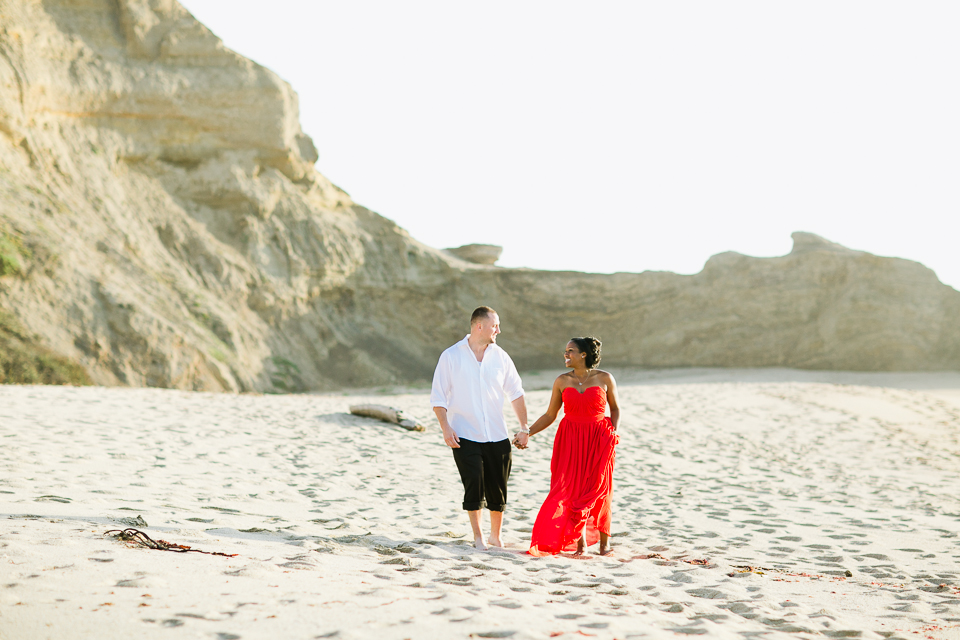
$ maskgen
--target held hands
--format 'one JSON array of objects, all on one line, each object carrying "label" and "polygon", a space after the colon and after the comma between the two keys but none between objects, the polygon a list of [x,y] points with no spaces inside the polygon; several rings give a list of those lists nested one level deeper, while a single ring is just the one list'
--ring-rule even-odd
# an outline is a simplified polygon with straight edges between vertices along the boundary
[{"label": "held hands", "polygon": [[524,449],[528,448],[529,436],[529,431],[519,431],[513,440],[513,444],[519,449]]}]

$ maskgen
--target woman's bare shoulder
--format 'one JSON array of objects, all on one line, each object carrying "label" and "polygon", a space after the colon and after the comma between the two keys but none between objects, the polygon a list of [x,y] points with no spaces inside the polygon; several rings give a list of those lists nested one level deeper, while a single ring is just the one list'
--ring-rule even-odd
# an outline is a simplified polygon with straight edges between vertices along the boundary
[{"label": "woman's bare shoulder", "polygon": [[607,383],[614,383],[615,385],[615,380],[612,374],[607,371],[597,369],[596,374],[600,381]]},{"label": "woman's bare shoulder", "polygon": [[555,379],[554,384],[554,389],[562,391],[563,389],[572,385],[573,383],[573,377],[570,372],[566,372],[561,374]]}]

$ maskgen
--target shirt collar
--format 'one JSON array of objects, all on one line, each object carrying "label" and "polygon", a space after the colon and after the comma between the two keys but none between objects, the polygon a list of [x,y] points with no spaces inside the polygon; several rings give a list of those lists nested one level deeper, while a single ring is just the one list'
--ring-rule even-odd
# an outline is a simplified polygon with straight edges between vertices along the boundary
[{"label": "shirt collar", "polygon": [[[471,354],[471,357],[474,357],[468,341],[471,334],[467,334],[458,344],[462,345],[462,348]],[[499,347],[496,343],[492,343],[487,346],[487,350],[494,349],[495,352]]]}]

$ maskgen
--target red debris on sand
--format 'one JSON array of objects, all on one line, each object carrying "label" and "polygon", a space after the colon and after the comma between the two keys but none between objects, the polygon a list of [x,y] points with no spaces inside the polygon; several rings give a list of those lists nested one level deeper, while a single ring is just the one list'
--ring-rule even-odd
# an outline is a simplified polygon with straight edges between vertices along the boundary
[{"label": "red debris on sand", "polygon": [[646,560],[647,559],[658,559],[667,561],[676,560],[690,564],[699,565],[710,565],[709,559],[687,559],[680,557],[668,558],[659,553],[652,553],[650,554],[637,555],[626,559],[622,559],[621,562],[628,562],[634,559]]}]

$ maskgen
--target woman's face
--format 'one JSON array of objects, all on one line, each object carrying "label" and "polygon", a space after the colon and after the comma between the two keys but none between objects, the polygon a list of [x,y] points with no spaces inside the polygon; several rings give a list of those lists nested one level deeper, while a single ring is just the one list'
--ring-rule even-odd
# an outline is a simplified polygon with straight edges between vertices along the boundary
[{"label": "woman's face", "polygon": [[573,341],[567,343],[564,355],[565,366],[569,368],[576,368],[580,366],[585,366],[584,355]]}]

